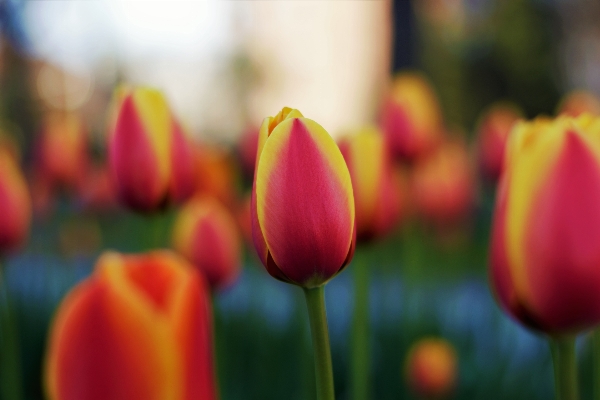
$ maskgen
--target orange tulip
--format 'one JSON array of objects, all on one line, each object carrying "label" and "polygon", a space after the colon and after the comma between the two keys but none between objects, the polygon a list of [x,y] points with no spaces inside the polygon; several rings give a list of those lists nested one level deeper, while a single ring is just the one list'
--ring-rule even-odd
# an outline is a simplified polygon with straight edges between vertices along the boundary
[{"label": "orange tulip", "polygon": [[51,187],[57,186],[71,190],[78,189],[83,182],[88,165],[87,133],[81,118],[75,114],[59,113],[47,114],[43,121],[43,126],[37,148],[38,174],[41,174]]},{"label": "orange tulip", "polygon": [[173,230],[173,247],[183,255],[203,273],[211,286],[216,289],[223,288],[233,283],[239,275],[241,266],[240,256],[241,246],[238,232],[235,220],[228,210],[215,199],[203,197],[205,198],[194,198],[183,206],[175,222]]},{"label": "orange tulip", "polygon": [[557,114],[575,117],[585,113],[594,114],[592,115],[600,116],[600,99],[592,93],[584,90],[576,90],[567,94],[560,102],[557,110]]},{"label": "orange tulip", "polygon": [[270,274],[280,280],[308,288],[321,286],[340,272],[350,261],[353,255],[356,237],[354,200],[350,174],[339,149],[328,133],[318,123],[303,117],[298,110],[284,108],[277,116],[265,119],[260,129],[256,171],[252,199],[252,227],[255,247],[261,260]]},{"label": "orange tulip", "polygon": [[397,75],[393,81],[389,97],[385,100],[381,116],[381,125],[386,137],[390,151],[397,158],[409,161],[413,161],[434,149],[441,139],[443,131],[441,111],[435,93],[426,78],[416,73],[405,72]]},{"label": "orange tulip", "polygon": [[420,340],[413,345],[409,351],[405,365],[405,374],[408,385],[415,393],[426,398],[439,399],[444,398],[451,394],[456,385],[457,377],[457,355],[452,345],[445,340],[433,338],[426,338]]},{"label": "orange tulip", "polygon": [[225,149],[215,146],[207,144],[202,144],[195,147],[195,154],[197,173],[196,186],[195,193],[216,198],[229,208],[232,209],[236,201],[238,181],[235,162],[231,155]]},{"label": "orange tulip", "polygon": [[133,399],[156,400],[215,400],[215,388],[211,350],[211,318],[208,291],[202,278],[188,263],[171,252],[158,251],[139,255],[123,255],[109,252],[101,256],[91,277],[76,286],[65,298],[59,308],[51,329],[45,373],[45,378],[49,400],[129,400]]},{"label": "orange tulip", "polygon": [[521,111],[515,106],[508,103],[498,103],[493,105],[484,112],[481,117],[476,130],[478,138],[477,146],[478,150],[478,160],[481,171],[484,176],[495,182],[499,177],[501,173],[503,164],[506,142],[509,134],[517,120],[521,118]]},{"label": "orange tulip", "polygon": [[584,115],[577,118],[563,116],[554,120],[544,119],[518,123],[511,134],[507,149],[505,168],[497,194],[492,230],[490,262],[491,282],[502,308],[515,318],[528,326],[551,333],[572,333],[600,324],[600,246],[600,210],[600,119]]},{"label": "orange tulip", "polygon": [[14,250],[21,246],[25,240],[28,234],[31,220],[31,200],[25,179],[13,155],[9,149],[0,147],[0,252],[4,252]]},{"label": "orange tulip", "polygon": [[388,159],[382,134],[376,128],[370,127],[359,131],[356,135],[347,137],[340,141],[339,146],[346,162],[351,176],[356,210],[356,232],[358,241],[373,239],[387,233],[399,220],[401,208],[401,195],[392,166]]},{"label": "orange tulip", "polygon": [[415,166],[412,177],[412,195],[417,211],[429,221],[442,225],[459,221],[467,215],[474,203],[474,180],[467,150],[463,142],[448,142],[442,145],[428,157],[418,162]]},{"label": "orange tulip", "polygon": [[122,96],[114,129],[109,138],[109,162],[113,179],[120,199],[131,208],[141,211],[153,211],[172,202],[182,201],[190,195],[193,189],[194,171],[190,146],[178,122],[172,114],[162,94],[157,90],[146,88],[137,88]]}]

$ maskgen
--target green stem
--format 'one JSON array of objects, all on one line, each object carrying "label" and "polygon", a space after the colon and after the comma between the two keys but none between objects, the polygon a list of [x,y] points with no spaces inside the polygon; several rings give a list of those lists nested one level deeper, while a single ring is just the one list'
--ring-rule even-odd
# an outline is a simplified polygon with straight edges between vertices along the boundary
[{"label": "green stem", "polygon": [[369,398],[370,355],[369,340],[369,272],[367,263],[360,257],[355,257],[355,264],[353,267],[354,276],[355,300],[354,315],[352,329],[352,346],[351,350],[352,354],[351,373],[351,398],[354,400],[365,400]]},{"label": "green stem", "polygon": [[324,286],[320,286],[313,288],[304,288],[310,323],[314,353],[317,396],[317,400],[335,400],[334,392],[333,375],[328,329],[324,297]]},{"label": "green stem", "polygon": [[558,348],[557,343],[551,339],[547,342],[549,342],[552,360],[554,376],[553,375],[554,380],[555,398],[556,400],[560,400],[559,397],[559,385],[558,385],[560,374],[559,369],[559,365]]},{"label": "green stem", "polygon": [[8,287],[3,275],[2,265],[0,265],[0,398],[8,400],[18,400],[23,399],[21,383],[21,369],[19,353],[18,334],[18,330],[16,324],[16,320],[10,306]]},{"label": "green stem", "polygon": [[556,354],[554,358],[555,367],[556,389],[556,396],[558,400],[579,400],[577,376],[577,367],[575,347],[575,336],[567,336],[554,338],[556,349]]},{"label": "green stem", "polygon": [[592,335],[593,361],[593,400],[600,400],[600,329],[596,329]]}]

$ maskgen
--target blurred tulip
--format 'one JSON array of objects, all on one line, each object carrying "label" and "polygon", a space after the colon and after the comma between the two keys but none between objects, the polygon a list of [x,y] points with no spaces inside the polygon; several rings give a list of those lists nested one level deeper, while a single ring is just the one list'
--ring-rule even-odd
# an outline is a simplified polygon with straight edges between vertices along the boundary
[{"label": "blurred tulip", "polygon": [[356,233],[358,241],[367,241],[383,235],[392,229],[399,220],[401,209],[401,194],[387,155],[383,136],[377,128],[369,127],[363,129],[356,134],[342,139],[339,144],[340,150],[346,162],[351,176],[356,210]]},{"label": "blurred tulip", "polygon": [[426,219],[438,225],[451,224],[461,220],[468,214],[474,204],[475,184],[467,150],[465,144],[459,141],[450,141],[443,144],[431,155],[417,163],[412,173],[412,196],[416,210]]},{"label": "blurred tulip", "polygon": [[87,211],[96,212],[110,211],[117,209],[117,200],[112,183],[108,166],[104,165],[102,166],[94,166],[90,168],[78,196],[78,200],[80,207]]},{"label": "blurred tulip", "polygon": [[342,270],[353,257],[356,234],[354,200],[350,174],[338,147],[326,131],[318,123],[303,117],[298,110],[284,108],[277,116],[265,118],[260,130],[256,170],[252,201],[252,227],[255,247],[261,260],[270,274],[277,279],[308,288],[321,286]]},{"label": "blurred tulip", "polygon": [[254,174],[254,169],[255,169],[258,144],[259,129],[255,127],[249,127],[243,134],[239,142],[239,150],[238,148],[242,168],[246,176],[252,178]]},{"label": "blurred tulip", "polygon": [[452,345],[445,340],[433,338],[427,338],[417,341],[410,349],[405,364],[405,374],[408,385],[413,391],[424,398],[437,399],[447,398],[455,388],[458,374],[457,355]]},{"label": "blurred tulip", "polygon": [[114,130],[109,139],[109,162],[113,179],[120,199],[128,206],[139,211],[153,211],[173,202],[183,200],[192,193],[194,172],[189,144],[178,123],[170,111],[165,99],[159,91],[147,88],[137,88],[126,94],[121,102]]},{"label": "blurred tulip", "polygon": [[204,274],[212,288],[221,289],[231,284],[238,278],[241,267],[240,255],[241,247],[238,230],[234,219],[230,212],[215,199],[203,197],[193,199],[184,205],[177,218],[173,230],[173,247],[184,256]]},{"label": "blurred tulip", "polygon": [[253,246],[252,228],[251,197],[253,196],[249,192],[238,204],[236,215],[238,226],[241,232],[244,239],[249,246]]},{"label": "blurred tulip", "polygon": [[566,115],[576,117],[582,114],[587,113],[598,116],[600,116],[600,99],[592,93],[584,90],[576,90],[569,93],[561,100],[557,109],[557,114],[562,115]]},{"label": "blurred tulip", "polygon": [[208,196],[216,198],[229,208],[233,209],[236,202],[238,182],[235,162],[230,154],[225,150],[216,146],[207,144],[196,145],[195,151],[197,175],[196,176],[196,193],[202,195]]},{"label": "blurred tulip", "polygon": [[600,208],[600,119],[585,115],[578,118],[560,117],[555,120],[539,119],[529,122],[520,122],[515,126],[508,143],[505,169],[497,192],[492,231],[490,256],[491,282],[502,308],[525,325],[551,333],[573,333],[600,323],[600,246]]},{"label": "blurred tulip", "polygon": [[501,174],[507,138],[517,120],[522,117],[522,113],[516,106],[509,103],[497,103],[488,108],[481,116],[476,130],[477,138],[477,149],[479,166],[481,171],[484,176],[494,182],[496,182]]},{"label": "blurred tulip", "polygon": [[45,374],[48,395],[50,400],[92,400],[96,399],[127,400],[135,399],[154,400],[190,400],[195,399],[212,400],[216,398],[212,359],[210,298],[203,279],[188,263],[171,252],[162,251],[135,255],[123,255],[109,252],[101,256],[91,277],[76,286],[65,298],[59,308],[51,329]]},{"label": "blurred tulip", "polygon": [[86,129],[80,117],[71,113],[50,113],[43,120],[43,124],[37,147],[38,174],[42,175],[52,188],[58,187],[69,190],[77,190],[82,183],[88,166],[88,142]]},{"label": "blurred tulip", "polygon": [[13,154],[7,148],[0,148],[0,252],[5,252],[14,250],[22,246],[28,234],[31,221],[31,200],[27,185],[21,170],[17,164]]},{"label": "blurred tulip", "polygon": [[425,77],[417,73],[404,72],[397,75],[392,83],[390,96],[385,100],[381,116],[381,126],[387,140],[389,148],[394,157],[403,160],[412,161],[431,151],[441,140],[443,131],[441,111],[434,91]]}]

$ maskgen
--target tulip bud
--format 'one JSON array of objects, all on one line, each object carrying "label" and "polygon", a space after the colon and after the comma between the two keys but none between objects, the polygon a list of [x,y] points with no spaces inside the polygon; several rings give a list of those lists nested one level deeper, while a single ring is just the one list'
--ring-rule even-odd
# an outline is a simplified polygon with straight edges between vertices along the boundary
[{"label": "tulip bud", "polygon": [[189,264],[171,252],[162,251],[136,255],[122,255],[115,253],[105,253],[99,260],[92,276],[75,287],[61,303],[51,329],[45,373],[45,380],[50,400],[140,399],[151,400],[171,400],[215,399],[215,388],[212,364],[210,299],[203,279]]},{"label": "tulip bud", "polygon": [[446,397],[451,394],[456,385],[457,375],[457,356],[455,351],[451,344],[442,339],[430,338],[426,338],[420,340],[413,345],[409,351],[405,365],[405,374],[408,385],[415,393],[424,398],[440,399]]},{"label": "tulip bud", "polygon": [[600,116],[600,99],[592,93],[584,90],[576,90],[569,93],[561,100],[557,109],[557,114],[576,117],[582,114],[587,113],[597,116]]},{"label": "tulip bud", "polygon": [[109,160],[112,174],[119,197],[127,206],[140,211],[153,211],[175,201],[181,201],[192,193],[194,171],[190,146],[178,123],[172,115],[162,94],[157,90],[145,88],[137,88],[123,95],[113,131],[109,138]]},{"label": "tulip bud", "polygon": [[196,187],[196,193],[202,195],[216,198],[223,204],[231,209],[236,201],[236,191],[238,180],[235,163],[231,155],[225,150],[216,146],[205,144],[195,147],[195,155],[197,172]]},{"label": "tulip bud", "polygon": [[8,149],[0,148],[0,252],[4,252],[14,250],[22,245],[28,235],[31,219],[31,200],[24,177],[14,157]]},{"label": "tulip bud", "polygon": [[480,119],[476,130],[478,139],[477,145],[478,151],[478,159],[480,170],[484,176],[494,182],[498,180],[502,170],[506,143],[509,134],[517,120],[521,118],[521,112],[517,107],[511,104],[497,103],[485,111]]},{"label": "tulip bud", "polygon": [[417,210],[425,219],[439,225],[451,224],[463,219],[471,209],[474,203],[474,179],[466,147],[463,142],[447,142],[440,146],[436,151],[426,158],[419,161],[415,166],[412,177],[412,196]]},{"label": "tulip bud", "polygon": [[491,284],[503,309],[525,325],[551,333],[573,333],[600,324],[600,246],[600,210],[597,206],[600,201],[600,119],[585,115],[577,118],[560,117],[555,120],[542,119],[518,123],[511,134],[508,144],[504,170],[497,193],[492,230],[490,257]]},{"label": "tulip bud", "polygon": [[318,123],[303,117],[298,110],[284,108],[277,116],[266,118],[260,128],[256,170],[252,198],[252,227],[255,247],[261,260],[270,274],[280,280],[308,288],[321,286],[342,270],[352,258],[355,245],[355,210],[350,174],[339,149],[327,132]]},{"label": "tulip bud", "polygon": [[177,218],[173,230],[173,247],[184,256],[204,274],[212,288],[221,289],[233,283],[239,275],[241,264],[240,258],[241,246],[236,223],[229,211],[216,200],[211,198],[195,198],[184,205]]},{"label": "tulip bud", "polygon": [[398,186],[394,180],[395,176],[387,155],[383,136],[377,128],[371,127],[359,131],[356,135],[345,138],[340,141],[339,146],[346,162],[351,176],[356,210],[357,241],[369,240],[383,235],[393,228],[400,216],[401,206],[401,194]]},{"label": "tulip bud", "polygon": [[389,149],[394,157],[402,160],[411,161],[431,151],[441,139],[443,130],[441,112],[435,93],[426,79],[421,74],[405,72],[397,75],[392,84],[391,93],[384,103],[381,116],[381,125],[388,143]]}]

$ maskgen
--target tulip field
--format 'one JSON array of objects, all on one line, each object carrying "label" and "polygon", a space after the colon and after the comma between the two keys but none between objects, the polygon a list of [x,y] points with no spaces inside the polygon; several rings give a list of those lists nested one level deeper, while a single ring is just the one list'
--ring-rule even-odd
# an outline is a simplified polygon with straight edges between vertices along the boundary
[{"label": "tulip field", "polygon": [[600,400],[600,88],[595,72],[600,68],[599,7],[591,2],[556,2],[540,0],[313,2],[41,2],[0,0],[0,400],[505,400]]}]

